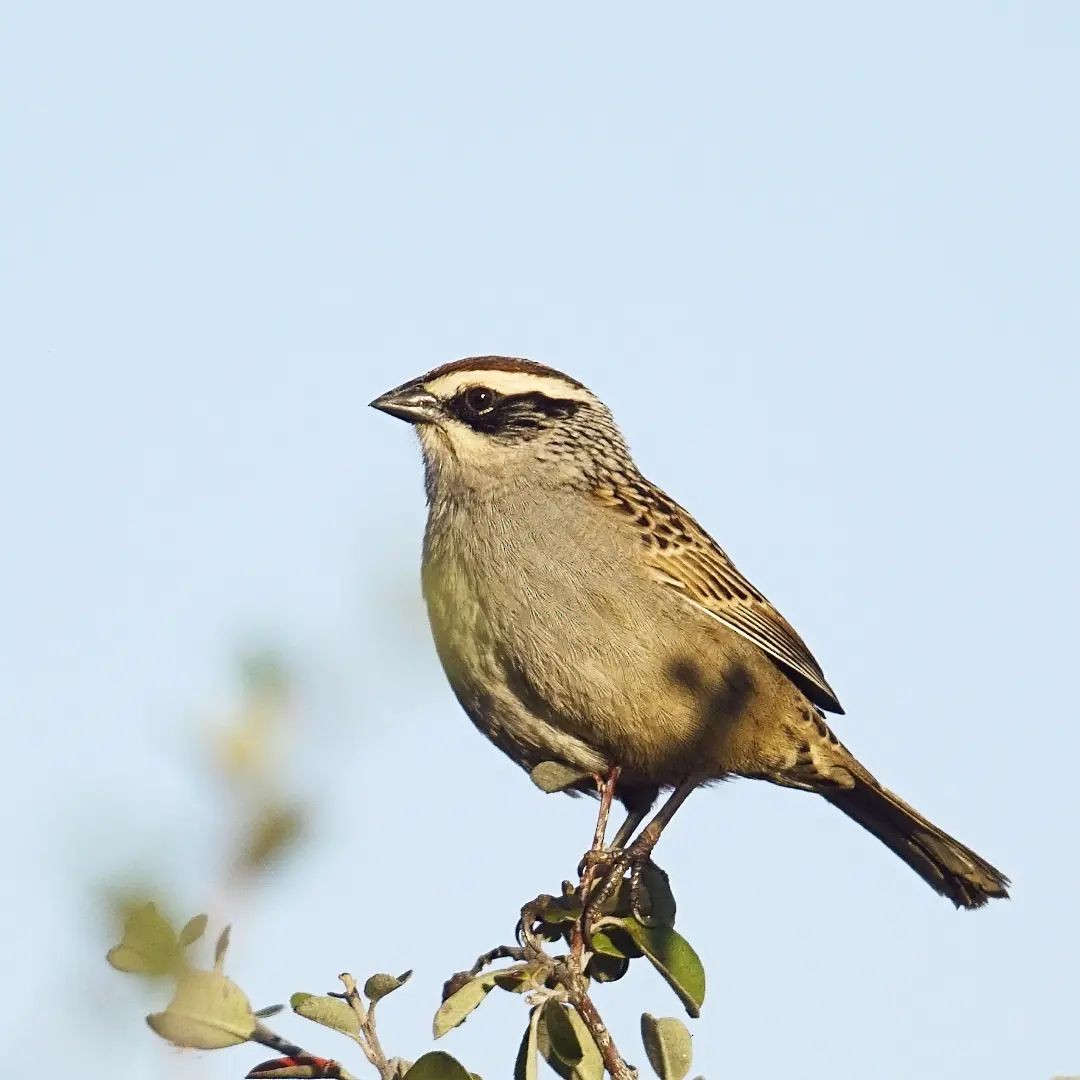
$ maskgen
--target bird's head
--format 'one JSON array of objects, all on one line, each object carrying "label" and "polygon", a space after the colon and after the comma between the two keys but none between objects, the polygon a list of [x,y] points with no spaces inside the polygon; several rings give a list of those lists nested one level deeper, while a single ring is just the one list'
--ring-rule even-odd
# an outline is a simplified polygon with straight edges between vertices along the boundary
[{"label": "bird's head", "polygon": [[370,406],[413,424],[422,444],[430,498],[445,484],[476,489],[519,485],[588,487],[633,469],[625,443],[605,405],[581,383],[551,368],[519,358],[488,356],[470,358],[443,365],[376,398]]}]

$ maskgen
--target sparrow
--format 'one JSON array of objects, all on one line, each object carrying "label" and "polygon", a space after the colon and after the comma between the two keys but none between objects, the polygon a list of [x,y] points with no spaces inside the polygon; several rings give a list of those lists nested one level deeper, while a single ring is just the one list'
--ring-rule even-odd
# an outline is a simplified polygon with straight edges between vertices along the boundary
[{"label": "sparrow", "polygon": [[[800,636],[688,512],[640,473],[607,406],[580,382],[552,368],[520,358],[481,355],[445,364],[376,398],[370,405],[414,426],[423,456],[428,515],[423,547],[422,588],[437,653],[453,692],[475,727],[527,771],[547,761],[609,782],[629,813],[612,846],[636,864],[649,857],[661,833],[690,792],[712,781],[744,776],[819,795],[881,840],[937,892],[968,910],[1008,896],[1008,880],[999,870],[925,818],[877,780],[836,737],[824,714],[844,712],[819,665]],[[671,792],[661,808],[630,844],[661,791]]]}]

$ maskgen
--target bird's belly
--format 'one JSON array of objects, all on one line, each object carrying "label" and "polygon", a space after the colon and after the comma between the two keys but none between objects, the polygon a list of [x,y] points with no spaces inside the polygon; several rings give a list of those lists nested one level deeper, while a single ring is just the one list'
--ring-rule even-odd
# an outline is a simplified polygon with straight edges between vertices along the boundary
[{"label": "bird's belly", "polygon": [[762,666],[747,658],[751,647],[722,629],[697,621],[658,592],[643,600],[597,587],[585,577],[578,579],[575,590],[548,588],[542,565],[516,579],[514,589],[477,582],[469,562],[462,560],[431,561],[424,570],[424,592],[438,655],[457,698],[477,727],[514,760],[528,769],[543,760],[558,760],[595,773],[617,764],[630,781],[671,786],[692,775],[715,777],[745,770],[755,755],[756,732],[770,703],[770,687],[761,683]]},{"label": "bird's belly", "polygon": [[424,567],[424,592],[432,633],[439,659],[455,696],[475,726],[516,763],[529,770],[544,761],[561,761],[588,772],[603,773],[613,764],[601,750],[569,730],[566,722],[546,702],[526,692],[508,650],[503,620],[473,583],[470,575],[459,567],[434,565]]}]

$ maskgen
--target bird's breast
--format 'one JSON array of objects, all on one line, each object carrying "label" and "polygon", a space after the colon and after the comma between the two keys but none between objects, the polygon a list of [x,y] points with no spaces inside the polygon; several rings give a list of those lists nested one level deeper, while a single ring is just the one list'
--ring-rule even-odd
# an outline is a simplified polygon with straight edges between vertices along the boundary
[{"label": "bird's breast", "polygon": [[467,528],[448,528],[436,518],[425,543],[424,592],[436,646],[451,685],[467,713],[486,734],[523,764],[553,756],[578,764],[586,756],[619,764],[649,782],[674,783],[701,758],[715,756],[705,744],[737,735],[759,690],[756,666],[746,660],[748,648],[733,635],[688,611],[671,589],[660,588],[644,571],[637,537],[619,533],[609,518],[574,518],[557,505],[545,513],[537,507],[488,514]]}]

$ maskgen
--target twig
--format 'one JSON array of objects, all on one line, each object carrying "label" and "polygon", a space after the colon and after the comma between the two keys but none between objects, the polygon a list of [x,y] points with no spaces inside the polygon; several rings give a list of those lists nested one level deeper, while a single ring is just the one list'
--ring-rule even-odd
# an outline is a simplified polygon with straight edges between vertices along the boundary
[{"label": "twig", "polygon": [[584,979],[576,971],[568,982],[577,984],[578,988],[567,985],[568,999],[578,1013],[597,1046],[607,1071],[614,1080],[636,1080],[638,1075],[637,1070],[628,1065],[619,1052],[610,1033],[585,989]]},{"label": "twig", "polygon": [[396,1080],[398,1073],[397,1065],[388,1060],[382,1048],[375,1028],[374,1017],[375,1002],[371,1003],[370,1008],[366,1008],[353,976],[346,972],[338,975],[345,988],[345,1000],[352,1007],[358,1018],[360,1030],[356,1040],[371,1064],[379,1071],[381,1080]]},{"label": "twig", "polygon": [[[574,924],[571,933],[571,951],[565,962],[556,966],[556,977],[567,992],[568,999],[589,1031],[599,1051],[606,1070],[614,1080],[636,1080],[637,1071],[626,1063],[619,1052],[610,1033],[587,992],[588,981],[585,977],[584,945],[589,929],[585,925],[590,912],[589,899],[596,868],[595,861],[587,859],[580,880],[581,912]],[[600,803],[591,852],[603,850],[607,824],[619,771],[616,767],[601,784],[598,780],[600,791]]]},{"label": "twig", "polygon": [[[577,892],[582,910],[570,928],[571,949],[568,955],[553,957],[546,952],[531,925],[533,921],[542,921],[545,905],[557,899],[543,894],[522,908],[519,932],[526,947],[499,946],[481,955],[469,971],[458,973],[447,985],[462,977],[474,977],[496,959],[509,959],[541,962],[549,976],[548,987],[554,982],[565,994],[565,999],[577,1012],[597,1047],[606,1071],[613,1080],[637,1080],[638,1072],[624,1060],[588,992],[589,982],[585,974],[590,954],[584,949],[589,929],[586,924],[591,915],[589,897],[594,885],[598,859],[584,858],[577,890],[568,882],[564,882],[564,896]],[[614,769],[605,777],[597,777],[597,784],[600,791],[600,805],[590,854],[603,851],[608,820],[619,773]]]},{"label": "twig", "polygon": [[[281,1037],[260,1021],[257,1021],[254,1031],[250,1037],[252,1041],[262,1044],[286,1057],[293,1058],[313,1058],[317,1056]],[[356,1080],[343,1066],[338,1065],[338,1077],[342,1080]]]},{"label": "twig", "polygon": [[498,946],[481,955],[467,972],[471,976],[477,976],[490,964],[497,960],[504,959],[510,959],[520,962],[526,960],[526,952],[525,948],[506,946]]}]

